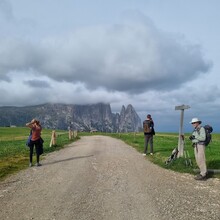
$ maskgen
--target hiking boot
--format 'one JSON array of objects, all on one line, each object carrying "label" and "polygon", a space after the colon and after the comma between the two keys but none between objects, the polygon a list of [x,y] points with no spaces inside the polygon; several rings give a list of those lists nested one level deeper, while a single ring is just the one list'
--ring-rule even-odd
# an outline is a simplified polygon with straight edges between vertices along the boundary
[{"label": "hiking boot", "polygon": [[37,162],[36,166],[42,166],[42,164],[38,163]]},{"label": "hiking boot", "polygon": [[141,155],[146,156],[146,154],[144,153]]},{"label": "hiking boot", "polygon": [[207,176],[205,176],[207,175],[203,176],[200,174],[198,175],[193,179],[197,180],[201,180],[202,181],[207,180]]}]

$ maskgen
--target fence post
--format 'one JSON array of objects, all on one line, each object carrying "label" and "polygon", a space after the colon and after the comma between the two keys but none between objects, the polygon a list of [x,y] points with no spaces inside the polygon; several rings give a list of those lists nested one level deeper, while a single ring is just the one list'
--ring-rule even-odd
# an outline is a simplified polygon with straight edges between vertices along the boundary
[{"label": "fence post", "polygon": [[77,136],[77,130],[74,130],[74,138],[78,137]]},{"label": "fence post", "polygon": [[73,133],[71,129],[69,129],[69,140],[72,140],[73,136]]},{"label": "fence post", "polygon": [[55,145],[56,145],[56,133],[54,129],[52,132],[50,144],[50,148],[51,147]]}]

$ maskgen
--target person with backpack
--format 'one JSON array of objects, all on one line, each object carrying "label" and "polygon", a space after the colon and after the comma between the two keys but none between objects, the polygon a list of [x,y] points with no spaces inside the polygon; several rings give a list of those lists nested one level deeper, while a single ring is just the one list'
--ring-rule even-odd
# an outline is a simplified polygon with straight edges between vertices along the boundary
[{"label": "person with backpack", "polygon": [[201,126],[202,121],[201,121],[197,118],[192,118],[191,123],[194,129],[191,136],[188,138],[192,141],[192,145],[194,148],[194,153],[196,161],[197,164],[200,170],[200,174],[196,176],[195,175],[195,180],[206,180],[207,178],[207,170],[205,152],[205,147],[206,135],[205,128]]},{"label": "person with backpack", "polygon": [[143,155],[145,156],[147,155],[148,147],[148,143],[150,146],[150,155],[153,155],[153,135],[155,135],[154,127],[154,123],[152,118],[150,114],[148,114],[146,120],[144,120],[143,125],[144,136],[145,140],[144,151]]},{"label": "person with backpack", "polygon": [[41,137],[41,134],[42,128],[40,123],[41,122],[35,119],[31,119],[33,120],[25,125],[30,128],[31,128],[31,132],[30,143],[28,145],[30,149],[30,153],[29,157],[30,161],[29,165],[31,168],[32,164],[32,160],[34,147],[35,145],[36,156],[37,162],[36,166],[41,166],[40,162],[39,164],[40,158],[41,153],[42,155],[43,147],[43,141]]}]

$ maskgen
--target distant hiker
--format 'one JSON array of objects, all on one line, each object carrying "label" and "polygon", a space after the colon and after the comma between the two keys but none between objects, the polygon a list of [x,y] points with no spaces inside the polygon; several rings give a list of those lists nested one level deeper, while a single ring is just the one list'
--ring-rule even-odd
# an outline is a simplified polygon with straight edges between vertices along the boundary
[{"label": "distant hiker", "polygon": [[30,128],[31,128],[31,139],[29,145],[28,145],[30,149],[30,161],[29,166],[31,167],[32,165],[32,163],[33,151],[35,145],[36,156],[37,162],[36,166],[41,166],[40,162],[39,164],[40,156],[42,154],[43,146],[41,135],[42,128],[40,122],[38,120],[34,119],[31,119],[33,120],[25,125]]},{"label": "distant hiker", "polygon": [[145,157],[148,151],[148,143],[150,146],[150,154],[153,155],[153,135],[155,134],[154,127],[154,123],[152,118],[150,114],[148,114],[146,119],[143,123],[144,139],[145,137],[144,152],[143,154]]},{"label": "distant hiker", "polygon": [[202,123],[198,118],[192,118],[192,121],[190,122],[194,128],[194,129],[191,136],[189,138],[192,142],[194,149],[194,151],[196,162],[200,170],[200,174],[195,177],[195,180],[206,180],[207,178],[207,170],[205,152],[205,143],[206,135],[204,127],[201,126],[201,122]]}]

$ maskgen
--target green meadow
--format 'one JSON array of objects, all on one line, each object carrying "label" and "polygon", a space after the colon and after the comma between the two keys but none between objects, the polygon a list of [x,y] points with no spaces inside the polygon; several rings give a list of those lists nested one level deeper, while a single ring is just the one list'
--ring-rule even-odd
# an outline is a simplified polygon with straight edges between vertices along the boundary
[{"label": "green meadow", "polygon": [[[29,154],[29,150],[25,143],[29,133],[29,129],[20,127],[10,128],[0,127],[0,181],[9,175],[24,169],[28,168]],[[171,154],[173,149],[178,146],[178,133],[157,133],[154,137],[154,156],[147,155],[146,158],[156,164],[166,169],[170,169],[178,172],[195,174],[197,168],[191,143],[188,139],[190,134],[185,134],[185,149],[186,157],[178,158],[166,166],[165,162]],[[42,136],[44,140],[44,153],[42,157],[51,152],[59,150],[71,142],[76,141],[80,136],[89,135],[106,135],[120,139],[131,146],[135,148],[138,152],[143,153],[144,147],[144,138],[143,133],[105,133],[97,133],[93,134],[87,133],[78,133],[78,135],[75,139],[69,140],[68,131],[56,130],[57,137],[55,146],[49,147],[50,143],[52,130],[48,129],[43,129]],[[212,141],[206,150],[207,168],[215,171],[220,169],[220,134],[212,134]],[[220,178],[220,173],[211,173],[212,177]],[[34,155],[33,159],[35,159]]]},{"label": "green meadow", "polygon": [[[30,130],[29,128],[17,127],[0,127],[0,180],[5,178],[7,176],[28,167],[29,159],[29,149],[26,145],[26,141],[28,137]],[[70,143],[68,131],[64,131],[58,130],[56,132],[57,137],[56,145],[51,147],[49,146],[51,140],[52,130],[48,129],[43,129],[42,136],[44,140],[44,153],[42,157],[44,157],[47,153],[58,150],[62,148],[67,144]],[[35,163],[35,154],[33,159]],[[73,141],[75,140],[71,140],[71,142]]]}]

